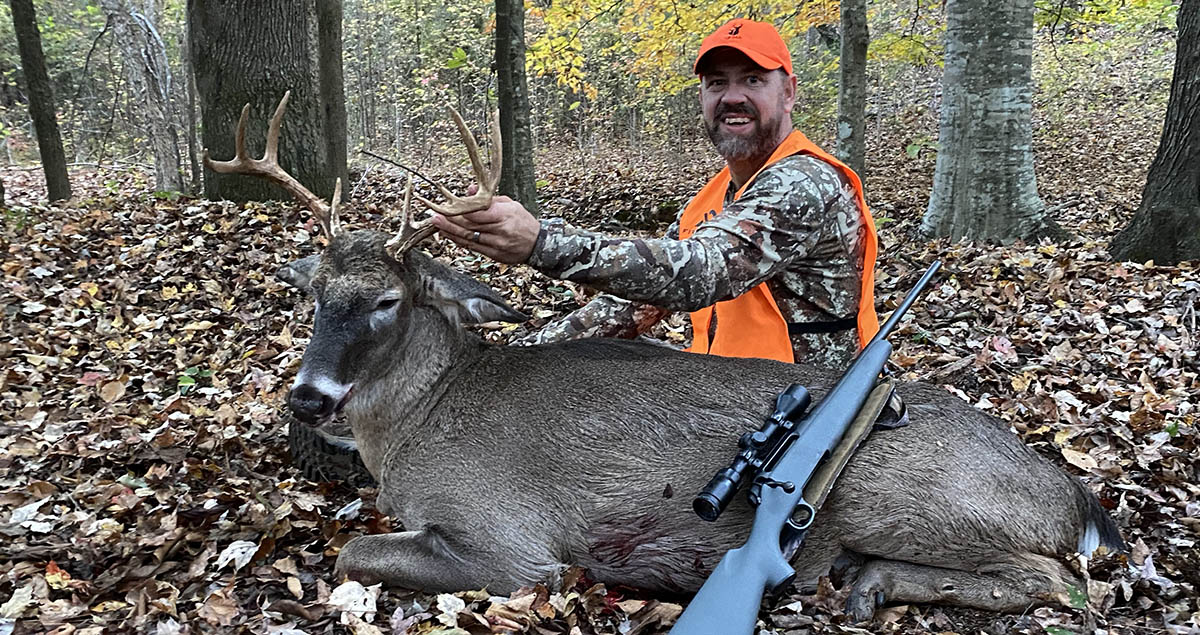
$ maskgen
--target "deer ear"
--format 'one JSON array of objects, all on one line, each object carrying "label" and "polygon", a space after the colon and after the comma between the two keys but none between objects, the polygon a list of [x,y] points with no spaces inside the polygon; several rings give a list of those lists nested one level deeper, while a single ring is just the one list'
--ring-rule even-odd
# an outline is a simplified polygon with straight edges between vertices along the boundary
[{"label": "deer ear", "polygon": [[311,293],[311,281],[320,262],[321,254],[315,254],[286,264],[275,272],[275,278],[282,282],[307,293]]},{"label": "deer ear", "polygon": [[527,321],[529,317],[511,307],[490,287],[431,258],[409,252],[407,261],[417,265],[429,301],[461,323],[478,324],[495,321],[511,322],[515,323]]},{"label": "deer ear", "polygon": [[443,309],[454,312],[459,322],[469,324],[479,324],[496,321],[517,323],[527,321],[529,317],[511,307],[490,287],[462,274],[457,274],[461,279],[427,279],[427,288],[432,296],[436,298]]}]

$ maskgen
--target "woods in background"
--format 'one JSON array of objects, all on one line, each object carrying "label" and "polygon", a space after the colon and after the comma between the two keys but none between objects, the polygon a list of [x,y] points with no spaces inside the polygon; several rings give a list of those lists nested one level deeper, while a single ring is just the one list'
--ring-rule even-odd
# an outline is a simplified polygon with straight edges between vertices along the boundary
[{"label": "woods in background", "polygon": [[[52,36],[47,43],[50,86],[61,96],[58,107],[73,164],[154,163],[156,190],[183,190],[201,145],[222,159],[232,155],[232,131],[242,103],[251,103],[249,147],[258,151],[272,106],[286,89],[293,90],[292,113],[284,124],[281,162],[313,190],[328,195],[356,150],[373,150],[417,168],[446,160],[450,128],[443,107],[452,103],[479,132],[497,103],[504,103],[506,191],[536,205],[534,150],[567,146],[585,153],[599,146],[692,150],[700,136],[688,57],[701,35],[732,15],[723,4],[681,8],[666,0],[614,3],[578,0],[522,5],[506,1],[451,4],[422,0],[311,0],[301,3],[232,2],[218,11],[204,0],[147,2],[42,0],[36,3]],[[1177,238],[1200,211],[1187,169],[1196,153],[1194,30],[1188,18],[1198,0],[1135,1],[1087,0],[1045,7],[1029,1],[977,6],[979,0],[951,0],[942,10],[887,3],[739,4],[740,15],[774,22],[791,43],[800,82],[797,124],[866,174],[872,169],[865,142],[874,119],[889,116],[924,116],[938,108],[941,122],[937,139],[913,135],[911,154],[936,153],[936,169],[923,229],[931,235],[1004,241],[1061,235],[1039,194],[1034,172],[1035,112],[1055,105],[1036,102],[1037,82],[1038,47],[1052,49],[1044,65],[1062,64],[1063,51],[1094,49],[1112,58],[1147,40],[1169,48],[1179,11],[1179,54],[1171,110],[1143,208],[1116,250],[1124,256],[1170,262],[1198,256],[1196,246]],[[36,64],[19,62],[7,46],[0,50],[0,124],[9,154],[33,133],[25,103],[35,103]],[[206,174],[204,195],[242,200],[281,195],[258,184]],[[917,100],[884,103],[879,96],[906,81],[928,81],[941,75],[941,90],[931,83]],[[1143,78],[1164,93],[1170,75]],[[194,107],[187,79],[194,77],[200,100]]]}]

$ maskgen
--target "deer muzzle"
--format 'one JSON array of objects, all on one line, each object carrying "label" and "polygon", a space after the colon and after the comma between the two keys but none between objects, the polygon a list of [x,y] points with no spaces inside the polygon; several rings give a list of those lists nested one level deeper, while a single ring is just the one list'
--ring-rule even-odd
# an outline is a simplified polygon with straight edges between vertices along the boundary
[{"label": "deer muzzle", "polygon": [[336,383],[323,377],[314,382],[297,381],[288,395],[288,406],[297,418],[308,424],[315,424],[339,412],[349,400],[353,391],[353,384],[347,385]]}]

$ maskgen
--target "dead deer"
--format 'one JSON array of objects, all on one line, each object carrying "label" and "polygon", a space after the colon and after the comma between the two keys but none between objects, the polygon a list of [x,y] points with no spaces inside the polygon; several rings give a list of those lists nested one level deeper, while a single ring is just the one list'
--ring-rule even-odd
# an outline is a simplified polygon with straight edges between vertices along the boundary
[{"label": "dead deer", "polygon": [[[582,565],[599,581],[670,592],[694,592],[725,551],[745,542],[753,512],[742,496],[713,524],[694,516],[690,496],[730,459],[740,434],[758,426],[782,388],[793,382],[808,386],[818,400],[835,377],[805,365],[696,355],[636,342],[596,339],[526,347],[495,346],[463,330],[462,323],[525,320],[488,287],[413,249],[431,228],[411,223],[411,181],[405,199],[405,229],[394,238],[375,231],[340,232],[336,210],[284,174],[273,161],[285,99],[273,117],[263,160],[247,159],[242,142],[245,113],[239,125],[238,157],[227,163],[205,162],[214,170],[264,175],[284,186],[314,211],[329,242],[323,253],[288,264],[279,276],[316,298],[313,332],[287,402],[298,418],[312,423],[344,410],[367,467],[379,482],[378,506],[408,530],[354,538],[340,551],[335,570],[350,577],[435,592],[484,588],[496,594],[555,577],[567,565]],[[1066,555],[1124,548],[1116,526],[1087,487],[1021,443],[1002,423],[933,385],[909,382],[898,387],[912,417],[909,426],[873,433],[849,463],[820,512],[805,546],[794,561],[800,586],[811,586],[842,555],[858,563],[847,606],[857,619],[868,619],[882,602],[933,602],[1012,612],[1060,598],[1080,581],[1061,561]],[[496,155],[486,172],[462,119],[455,115],[481,187],[471,202],[451,197],[442,213],[463,213],[486,205],[500,174]]]}]

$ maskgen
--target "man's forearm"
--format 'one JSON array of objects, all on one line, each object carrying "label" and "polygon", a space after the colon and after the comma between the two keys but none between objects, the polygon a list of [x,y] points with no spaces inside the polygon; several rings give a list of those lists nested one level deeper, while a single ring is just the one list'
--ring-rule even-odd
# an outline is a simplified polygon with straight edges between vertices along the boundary
[{"label": "man's forearm", "polygon": [[559,221],[543,221],[540,237],[528,263],[551,277],[579,282],[628,300],[650,304],[667,310],[692,311],[735,296],[745,290],[731,283],[720,245],[714,240],[633,239],[611,238],[566,226]]},{"label": "man's forearm", "polygon": [[550,323],[538,331],[516,341],[516,345],[531,345],[585,338],[604,337],[613,337],[631,339],[644,332],[670,312],[649,305],[627,301],[608,295],[600,295],[584,306],[558,320]]}]

